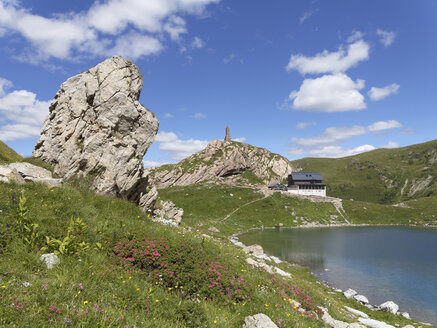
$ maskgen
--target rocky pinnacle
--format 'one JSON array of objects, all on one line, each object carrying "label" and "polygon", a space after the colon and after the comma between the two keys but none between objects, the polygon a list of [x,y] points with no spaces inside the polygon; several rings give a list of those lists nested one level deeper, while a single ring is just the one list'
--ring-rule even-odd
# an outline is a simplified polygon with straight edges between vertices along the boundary
[{"label": "rocky pinnacle", "polygon": [[45,120],[39,141],[36,144],[32,155],[54,165],[54,172],[64,178],[87,175],[92,177],[92,188],[100,193],[128,199],[145,206],[152,206],[156,190],[148,185],[148,178],[144,174],[142,158],[153,141],[158,130],[158,121],[153,113],[138,102],[143,83],[139,68],[133,63],[119,56],[108,59],[83,73],[72,77],[62,84],[49,108],[49,114]]}]

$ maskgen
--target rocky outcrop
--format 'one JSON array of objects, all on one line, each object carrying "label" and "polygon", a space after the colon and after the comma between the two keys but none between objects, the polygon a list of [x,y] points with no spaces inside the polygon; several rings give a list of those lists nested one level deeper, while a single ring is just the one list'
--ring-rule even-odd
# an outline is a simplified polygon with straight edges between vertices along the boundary
[{"label": "rocky outcrop", "polygon": [[29,163],[22,162],[18,162],[5,165],[0,165],[0,181],[7,182],[7,183],[14,182],[20,184],[28,182],[36,182],[45,184],[50,188],[62,186],[63,182],[62,179],[53,178],[51,172],[41,167],[33,165]]},{"label": "rocky outcrop", "polygon": [[166,165],[156,168],[150,170],[150,176],[153,183],[158,189],[176,185],[181,186],[193,184],[205,181],[254,184],[267,184],[285,179],[292,170],[292,168],[287,159],[279,155],[271,153],[265,149],[239,142],[233,141],[224,141],[214,140],[209,143],[205,149],[193,155],[174,165]]},{"label": "rocky outcrop", "polygon": [[34,156],[54,165],[54,173],[64,178],[89,175],[93,176],[92,188],[99,193],[125,198],[148,207],[157,199],[146,194],[151,189],[144,173],[142,159],[158,131],[158,122],[155,115],[138,102],[142,86],[142,78],[139,68],[131,62],[121,57],[112,57],[85,72],[71,78],[62,84],[50,106],[48,115],[44,123],[40,139],[36,144],[33,152]]},{"label": "rocky outcrop", "polygon": [[182,208],[178,208],[173,202],[169,201],[161,201],[163,200],[159,201],[159,207],[157,206],[155,210],[156,220],[161,219],[173,221],[175,225],[179,225],[181,223],[183,216],[184,212]]}]

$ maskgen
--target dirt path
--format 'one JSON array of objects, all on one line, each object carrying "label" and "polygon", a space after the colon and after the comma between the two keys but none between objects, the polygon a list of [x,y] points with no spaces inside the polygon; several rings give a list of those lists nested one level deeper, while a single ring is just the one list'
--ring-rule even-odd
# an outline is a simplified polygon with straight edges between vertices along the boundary
[{"label": "dirt path", "polygon": [[265,196],[259,199],[254,200],[244,204],[240,206],[227,215],[224,219],[221,220],[222,222],[226,220],[235,213],[243,207],[244,207],[251,204],[262,200],[267,198],[271,196],[272,195],[265,195]]}]

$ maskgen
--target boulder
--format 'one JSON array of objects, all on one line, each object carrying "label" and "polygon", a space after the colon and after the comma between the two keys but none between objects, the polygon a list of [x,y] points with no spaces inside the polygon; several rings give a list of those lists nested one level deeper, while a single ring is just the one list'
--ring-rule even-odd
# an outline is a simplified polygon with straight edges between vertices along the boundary
[{"label": "boulder", "polygon": [[278,326],[266,315],[262,313],[260,313],[255,315],[246,317],[244,320],[243,324],[243,328],[278,328]]},{"label": "boulder", "polygon": [[355,294],[354,299],[357,301],[363,304],[368,304],[369,302],[367,298],[365,296],[361,295],[356,295]]},{"label": "boulder", "polygon": [[40,256],[39,261],[44,262],[47,268],[47,269],[51,269],[56,265],[60,263],[60,260],[58,256],[53,253],[47,253],[49,254],[44,254]]},{"label": "boulder", "polygon": [[13,168],[19,173],[26,182],[42,183],[48,186],[49,188],[60,187],[63,185],[62,179],[53,178],[52,173],[48,170],[44,168],[28,163],[23,162],[9,163],[9,167]]},{"label": "boulder", "polygon": [[25,181],[16,169],[9,167],[9,165],[0,165],[0,181],[2,182],[9,183],[14,182],[19,184],[23,184],[26,182]]},{"label": "boulder", "polygon": [[380,310],[390,312],[394,314],[395,314],[398,312],[399,308],[399,306],[395,303],[391,301],[388,301],[383,303],[379,306]]},{"label": "boulder", "polygon": [[356,294],[357,296],[357,292],[355,290],[351,289],[347,289],[344,293],[344,296],[349,299],[352,299]]},{"label": "boulder", "polygon": [[142,77],[139,69],[136,65],[120,56],[116,56],[106,60],[85,72],[70,78],[62,84],[49,108],[49,114],[45,120],[39,141],[35,145],[33,156],[54,165],[54,173],[63,178],[88,175],[92,177],[92,189],[99,193],[127,199],[142,205],[144,210],[153,205],[157,195],[146,195],[151,189],[144,171],[142,159],[154,139],[158,129],[158,122],[155,115],[138,102],[142,86]]},{"label": "boulder", "polygon": [[351,308],[347,306],[343,307],[349,312],[357,316],[365,318],[368,318],[368,315],[365,313],[355,309]]},{"label": "boulder", "polygon": [[358,321],[366,326],[373,328],[395,328],[395,327],[384,322],[372,319],[366,318],[358,318]]}]

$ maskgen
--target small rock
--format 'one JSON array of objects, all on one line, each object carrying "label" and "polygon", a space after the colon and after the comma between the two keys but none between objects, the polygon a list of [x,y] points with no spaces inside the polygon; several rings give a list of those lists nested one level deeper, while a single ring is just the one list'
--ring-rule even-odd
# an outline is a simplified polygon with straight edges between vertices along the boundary
[{"label": "small rock", "polygon": [[344,296],[349,299],[352,299],[356,294],[357,296],[357,292],[355,290],[348,288],[350,289],[348,289],[344,292]]},{"label": "small rock", "polygon": [[351,313],[356,315],[360,317],[367,318],[368,318],[368,315],[365,313],[355,309],[345,306],[345,309]]},{"label": "small rock", "polygon": [[369,302],[367,298],[365,296],[361,295],[355,295],[354,298],[355,300],[364,304],[368,304]]},{"label": "small rock", "polygon": [[407,312],[402,312],[401,315],[402,316],[407,319],[411,319],[409,313]]},{"label": "small rock", "polygon": [[358,318],[358,321],[363,324],[369,327],[374,328],[393,328],[395,327],[384,322],[372,319],[364,318]]},{"label": "small rock", "polygon": [[243,328],[278,328],[276,324],[266,315],[261,313],[260,313],[253,316],[249,316],[245,318],[243,324]]},{"label": "small rock", "polygon": [[48,253],[50,254],[43,254],[38,260],[45,263],[47,268],[50,269],[51,269],[56,265],[60,263],[60,260],[58,256],[53,253]]},{"label": "small rock", "polygon": [[390,313],[396,314],[398,312],[399,308],[399,306],[395,303],[391,301],[387,301],[379,306],[379,308],[383,311],[392,312]]},{"label": "small rock", "polygon": [[407,325],[403,326],[403,328],[416,328],[414,326],[410,325]]},{"label": "small rock", "polygon": [[220,230],[214,227],[210,227],[208,230],[212,232],[214,232],[219,233],[220,231]]},{"label": "small rock", "polygon": [[232,197],[234,196],[232,193],[228,194]]}]

